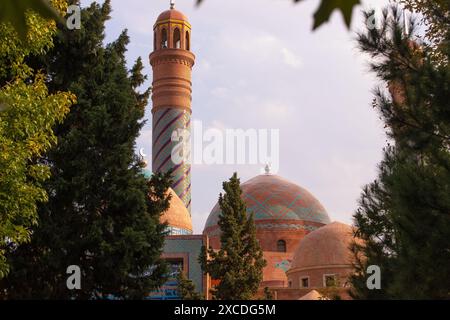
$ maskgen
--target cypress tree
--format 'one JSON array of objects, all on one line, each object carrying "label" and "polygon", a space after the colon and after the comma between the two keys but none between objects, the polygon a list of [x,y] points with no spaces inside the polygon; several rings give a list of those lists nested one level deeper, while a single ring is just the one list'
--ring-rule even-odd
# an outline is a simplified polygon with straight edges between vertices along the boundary
[{"label": "cypress tree", "polygon": [[[143,176],[141,159],[135,155],[135,141],[143,125],[144,110],[149,96],[149,89],[142,93],[137,90],[144,81],[142,60],[138,59],[131,71],[127,71],[125,55],[129,39],[125,30],[115,42],[104,46],[104,27],[111,11],[110,1],[105,1],[103,5],[94,4],[82,10],[82,29],[71,31],[61,26],[51,53],[32,62],[42,65],[48,74],[49,86],[53,91],[68,90],[76,94],[78,103],[73,107],[65,122],[56,128],[59,144],[42,160],[51,165],[52,177],[46,185],[50,201],[39,208],[40,225],[33,230],[33,238],[30,244],[19,247],[10,258],[12,262],[11,274],[3,285],[9,298],[78,298],[82,299],[103,298],[109,294],[117,298],[143,298],[152,290],[163,284],[166,271],[161,256],[166,226],[159,223],[160,214],[168,208],[170,200],[166,192],[170,184],[170,174],[156,174],[149,181]],[[81,290],[68,291],[66,284],[66,268],[72,264],[81,268]]]},{"label": "cypress tree", "polygon": [[179,270],[177,277],[178,293],[182,300],[201,300],[202,298],[201,294],[197,292],[195,288],[195,284],[191,280],[187,278],[182,270]]},{"label": "cypress tree", "polygon": [[202,264],[202,269],[214,279],[221,281],[212,292],[215,299],[224,300],[246,300],[253,299],[258,289],[263,277],[262,270],[266,266],[266,262],[263,257],[263,252],[256,237],[256,230],[253,215],[247,215],[245,202],[241,199],[242,193],[240,185],[240,181],[235,173],[228,182],[223,182],[223,187],[225,194],[219,196],[219,204],[221,209],[221,213],[218,224],[221,231],[221,247],[219,251],[204,248],[200,257],[200,261]]},{"label": "cypress tree", "polygon": [[[446,58],[436,63],[433,48],[415,38],[416,24],[410,21],[409,33],[405,33],[400,12],[395,6],[385,10],[382,28],[369,30],[359,35],[358,39],[361,50],[373,57],[372,69],[389,88],[389,93],[382,89],[377,90],[374,107],[378,109],[385,124],[390,141],[384,152],[384,160],[379,166],[379,178],[364,189],[359,208],[354,217],[357,228],[356,235],[366,242],[362,245],[354,245],[353,250],[359,259],[355,266],[357,271],[352,281],[354,287],[353,294],[356,298],[413,299],[448,299],[450,295],[450,196],[450,70],[449,66],[450,42],[444,44],[438,49],[446,53]],[[381,269],[381,290],[369,290],[366,285],[367,277],[366,270],[369,265],[378,265]]]}]

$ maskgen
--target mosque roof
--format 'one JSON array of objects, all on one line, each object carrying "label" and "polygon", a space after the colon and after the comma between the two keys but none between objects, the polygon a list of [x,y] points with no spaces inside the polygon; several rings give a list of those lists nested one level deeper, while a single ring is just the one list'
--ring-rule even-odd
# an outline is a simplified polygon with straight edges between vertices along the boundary
[{"label": "mosque roof", "polygon": [[185,15],[181,12],[175,9],[170,9],[163,12],[159,15],[157,19],[157,23],[162,21],[171,20],[179,20],[183,21],[188,22],[188,19],[186,15]]},{"label": "mosque roof", "polygon": [[335,265],[350,265],[352,257],[350,249],[350,246],[353,240],[353,230],[351,226],[338,222],[333,222],[314,231],[305,236],[300,242],[298,247],[294,255],[290,271],[296,269],[305,269],[330,266]]},{"label": "mosque roof", "polygon": [[167,222],[169,227],[174,228],[181,230],[187,231],[191,234],[193,230],[191,216],[189,212],[182,201],[172,189],[170,188],[168,192],[171,196],[170,206],[168,210],[164,212],[160,219],[161,222]]},{"label": "mosque roof", "polygon": [[[241,185],[243,193],[242,197],[246,203],[248,215],[253,213],[257,228],[264,228],[262,224],[267,225],[274,223],[287,223],[298,222],[305,223],[312,222],[322,224],[326,224],[330,222],[329,217],[325,209],[321,204],[310,192],[294,183],[287,180],[277,175],[266,174],[257,176]],[[205,231],[212,227],[217,226],[221,210],[218,202],[211,212],[207,220],[205,227]]]}]

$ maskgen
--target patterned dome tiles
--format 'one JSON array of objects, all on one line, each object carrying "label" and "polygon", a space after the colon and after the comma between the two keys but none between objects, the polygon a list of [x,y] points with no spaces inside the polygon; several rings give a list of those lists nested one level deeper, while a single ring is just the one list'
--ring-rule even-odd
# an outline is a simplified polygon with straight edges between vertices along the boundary
[{"label": "patterned dome tiles", "polygon": [[[246,203],[248,214],[254,213],[256,223],[260,222],[285,223],[288,219],[291,223],[294,221],[306,221],[326,224],[330,222],[328,215],[326,211],[317,199],[306,190],[278,176],[272,175],[264,175],[253,178],[242,185],[243,194],[242,196]],[[213,227],[217,224],[220,213],[220,206],[216,204],[211,213],[206,224],[206,228]]]}]

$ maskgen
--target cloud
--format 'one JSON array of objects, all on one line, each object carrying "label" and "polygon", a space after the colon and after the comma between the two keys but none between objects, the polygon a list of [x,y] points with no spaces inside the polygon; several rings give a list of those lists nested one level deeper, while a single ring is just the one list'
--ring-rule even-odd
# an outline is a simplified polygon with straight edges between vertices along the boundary
[{"label": "cloud", "polygon": [[228,96],[229,92],[229,89],[224,87],[217,87],[213,89],[212,88],[211,94],[216,97],[220,98],[224,98]]},{"label": "cloud", "polygon": [[199,63],[198,61],[196,68],[199,69],[201,70],[199,71],[209,71],[211,68],[211,63],[209,61],[205,59],[201,59]]},{"label": "cloud", "polygon": [[217,120],[213,120],[209,126],[207,126],[207,129],[217,129],[223,131],[230,127],[226,125],[223,121]]},{"label": "cloud", "polygon": [[303,66],[302,60],[299,54],[294,53],[294,49],[282,37],[266,32],[262,32],[256,29],[247,28],[246,31],[241,30],[241,32],[229,32],[219,35],[219,42],[222,51],[225,51],[237,58],[241,59],[242,61],[247,60],[252,61],[252,65],[256,65],[260,66],[263,64],[269,66],[280,61],[290,67],[297,69]]},{"label": "cloud", "polygon": [[[372,98],[371,90],[376,84],[376,79],[367,72],[367,66],[362,56],[355,48],[354,34],[345,27],[341,17],[337,15],[317,31],[311,33],[312,17],[316,4],[314,0],[295,5],[290,1],[258,0],[240,0],[216,1],[210,0],[197,9],[193,3],[179,3],[176,7],[188,16],[193,27],[192,48],[197,60],[193,70],[193,118],[204,122],[204,130],[211,128],[280,128],[280,174],[311,190],[329,211],[332,220],[349,221],[363,185],[373,180],[385,141],[377,115],[370,106]],[[129,28],[131,39],[127,58],[146,57],[151,52],[153,24],[159,13],[168,8],[168,0],[139,0],[125,1],[113,0],[113,18],[108,22],[106,32],[109,39],[114,39],[124,27]],[[244,181],[259,173],[259,166],[194,165],[192,173],[193,203],[193,219],[196,232],[201,232],[207,215],[216,201],[223,182],[237,170]],[[151,159],[151,103],[146,114],[147,123],[137,143],[137,150],[143,146],[147,155]],[[354,13],[354,27],[361,25],[361,13]],[[374,5],[388,0],[363,0],[363,4]],[[150,84],[152,74],[148,59],[145,59]]]},{"label": "cloud", "polygon": [[191,214],[192,218],[192,222],[194,234],[201,234],[205,225],[207,219],[209,215],[209,212],[207,212],[193,211]]},{"label": "cloud", "polygon": [[303,66],[303,63],[300,57],[294,54],[293,52],[286,48],[282,48],[281,51],[284,61],[287,65],[292,67],[298,69]]},{"label": "cloud", "polygon": [[292,115],[294,111],[292,107],[288,105],[281,102],[275,101],[264,102],[262,109],[262,112],[263,116],[272,121],[277,120],[290,120],[290,116]]}]

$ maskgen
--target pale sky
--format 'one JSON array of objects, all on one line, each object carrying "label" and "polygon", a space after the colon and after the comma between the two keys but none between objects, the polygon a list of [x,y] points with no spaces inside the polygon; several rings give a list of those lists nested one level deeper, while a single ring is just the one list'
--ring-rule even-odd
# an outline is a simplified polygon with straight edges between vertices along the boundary
[{"label": "pale sky", "polygon": [[[382,124],[371,104],[373,98],[372,89],[379,83],[368,70],[368,59],[357,51],[354,31],[362,29],[361,7],[355,8],[352,30],[347,30],[340,13],[335,12],[330,22],[314,32],[311,31],[313,14],[320,0],[305,0],[296,5],[290,0],[207,0],[198,8],[194,6],[194,0],[176,0],[176,8],[187,15],[192,26],[192,50],[197,57],[193,72],[193,119],[202,121],[205,128],[280,129],[280,175],[309,190],[326,208],[332,221],[350,223],[363,187],[375,178],[386,140]],[[148,57],[152,50],[153,38],[153,25],[159,13],[169,8],[169,0],[112,0],[112,18],[107,25],[107,42],[113,41],[124,28],[128,29],[131,40],[127,57],[130,67],[138,56],[143,57],[150,85],[152,77]],[[224,181],[237,171],[243,183],[261,172],[261,165],[194,165],[192,169],[192,215],[195,233],[201,233],[206,219],[216,202]],[[151,105],[147,109],[147,122],[137,143],[137,148],[144,148],[148,160],[151,161]],[[364,0],[364,7],[379,8],[389,0]],[[93,1],[83,0],[85,6]]]}]

